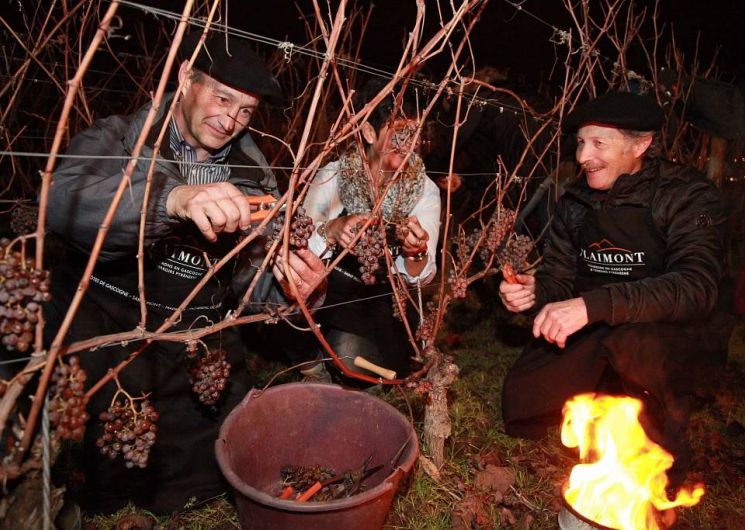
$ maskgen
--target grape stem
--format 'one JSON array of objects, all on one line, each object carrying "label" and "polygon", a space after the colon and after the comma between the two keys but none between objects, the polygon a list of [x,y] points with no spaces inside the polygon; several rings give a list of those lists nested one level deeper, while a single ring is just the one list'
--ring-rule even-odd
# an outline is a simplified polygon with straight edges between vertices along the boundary
[{"label": "grape stem", "polygon": [[120,395],[124,395],[125,399],[128,401],[130,410],[131,410],[135,419],[139,417],[140,413],[138,413],[134,406],[134,402],[140,400],[144,400],[149,397],[150,393],[144,394],[140,397],[132,397],[122,386],[117,376],[115,374],[114,379],[117,386],[117,390],[111,400],[110,406],[113,406]]}]

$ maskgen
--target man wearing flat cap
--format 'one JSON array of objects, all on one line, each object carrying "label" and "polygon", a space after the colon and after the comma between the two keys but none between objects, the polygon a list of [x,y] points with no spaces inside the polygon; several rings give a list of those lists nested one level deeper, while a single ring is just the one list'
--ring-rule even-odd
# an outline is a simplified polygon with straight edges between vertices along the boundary
[{"label": "man wearing flat cap", "polygon": [[503,391],[503,416],[507,434],[535,439],[545,434],[548,426],[559,424],[563,402],[577,393],[596,391],[624,392],[643,399],[647,413],[643,419],[650,435],[678,458],[677,475],[685,471],[687,451],[685,432],[689,412],[687,392],[710,365],[724,360],[732,319],[717,310],[718,288],[723,275],[723,215],[718,190],[697,171],[656,157],[658,131],[664,118],[658,104],[646,96],[614,91],[577,108],[564,121],[564,131],[576,133],[576,157],[585,177],[568,188],[558,203],[540,268],[535,275],[518,274],[516,283],[501,282],[499,295],[509,311],[533,314],[533,339],[506,375]]},{"label": "man wearing flat cap", "polygon": [[[246,196],[277,195],[276,179],[246,128],[260,101],[281,102],[283,97],[277,81],[243,40],[222,34],[208,36],[191,69],[186,62],[200,42],[201,31],[188,35],[181,50],[184,61],[177,74],[183,90],[157,156],[146,208],[144,289],[148,313],[146,329],[152,331],[171,315],[215,263],[234,247],[241,232],[250,229],[250,209]],[[189,502],[211,498],[227,489],[214,458],[214,445],[222,419],[243,398],[250,386],[242,343],[235,328],[229,328],[194,343],[189,355],[183,342],[154,342],[118,375],[118,384],[135,399],[146,395],[158,413],[156,440],[144,469],[118,456],[110,458],[99,451],[104,430],[98,415],[110,406],[118,385],[111,381],[92,397],[83,448],[86,483],[81,502],[89,512],[113,512],[129,502],[160,514],[181,509]],[[45,310],[48,343],[63,319],[83,272],[97,234],[148,114],[150,104],[130,116],[109,116],[71,139],[68,154],[55,173],[50,196],[49,229],[66,250],[53,269],[53,300]],[[126,192],[110,226],[86,294],[66,339],[67,343],[138,328],[140,318],[137,259],[140,217],[154,145],[174,96],[169,94],[162,103]],[[229,309],[224,303],[229,290],[241,297],[264,257],[263,244],[255,244],[208,281],[181,314],[174,331],[221,321]],[[81,363],[92,385],[142,344],[118,345],[81,353]],[[254,311],[288,304],[287,282],[277,266],[259,278],[249,307]],[[323,273],[323,263],[308,250],[290,253],[288,265],[300,295],[307,298]],[[193,387],[198,362],[209,354],[224,352],[231,372],[223,390],[219,375],[198,393]],[[216,371],[225,367],[214,361]]]}]

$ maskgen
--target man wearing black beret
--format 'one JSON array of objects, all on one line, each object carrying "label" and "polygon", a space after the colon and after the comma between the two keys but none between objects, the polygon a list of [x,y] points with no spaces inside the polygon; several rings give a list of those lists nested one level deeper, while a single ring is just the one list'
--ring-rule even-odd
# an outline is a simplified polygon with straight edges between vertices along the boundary
[{"label": "man wearing black beret", "polygon": [[503,392],[503,417],[508,435],[535,438],[544,435],[548,426],[558,424],[563,403],[574,394],[601,390],[627,393],[642,399],[647,410],[643,420],[649,434],[677,457],[676,480],[686,469],[687,446],[685,434],[689,410],[687,393],[710,365],[723,361],[733,319],[717,309],[719,283],[723,275],[723,238],[724,218],[717,188],[695,169],[657,158],[658,131],[664,119],[660,107],[648,97],[613,91],[573,110],[564,121],[565,132],[576,132],[576,158],[584,172],[584,179],[569,187],[558,203],[540,267],[535,276],[517,274],[515,283],[501,282],[500,297],[510,311],[534,314],[533,331],[535,338],[506,375]]},{"label": "man wearing black beret", "polygon": [[[177,78],[184,88],[158,154],[153,151],[174,95],[168,95],[161,105],[125,195],[112,222],[87,291],[66,340],[71,342],[138,328],[140,300],[137,266],[139,228],[151,158],[157,157],[146,206],[144,291],[148,310],[147,331],[154,330],[169,317],[217,261],[233,248],[241,231],[249,229],[251,210],[246,196],[277,195],[275,176],[246,128],[261,101],[282,102],[282,93],[276,80],[243,40],[223,34],[209,34],[191,69],[186,61],[200,44],[201,30],[186,37]],[[227,489],[214,459],[214,445],[222,420],[251,387],[243,347],[235,327],[193,343],[190,353],[183,342],[154,342],[119,374],[117,384],[110,382],[91,397],[83,450],[86,481],[82,503],[89,512],[112,512],[130,503],[160,514],[182,509],[187,503],[211,498]],[[71,139],[68,154],[55,173],[50,195],[49,229],[63,244],[67,253],[54,265],[53,300],[45,309],[48,343],[62,321],[79,282],[97,234],[150,109],[150,104],[131,116],[109,116]],[[181,314],[174,331],[221,321],[230,308],[223,303],[229,290],[242,295],[263,257],[263,244],[256,244],[207,282]],[[98,415],[108,408],[115,393],[127,411],[129,404],[118,385],[136,399],[146,396],[159,415],[154,427],[155,439],[145,467],[135,439],[121,436],[122,425],[105,430]],[[93,384],[140,346],[119,344],[80,354],[89,384]],[[277,265],[259,278],[250,304],[253,311],[288,304],[285,279]],[[323,263],[309,250],[289,254],[289,266],[300,295],[308,298],[323,273]],[[211,359],[212,373],[198,386],[200,359]],[[231,373],[224,384],[225,367],[218,352],[224,352]]]}]

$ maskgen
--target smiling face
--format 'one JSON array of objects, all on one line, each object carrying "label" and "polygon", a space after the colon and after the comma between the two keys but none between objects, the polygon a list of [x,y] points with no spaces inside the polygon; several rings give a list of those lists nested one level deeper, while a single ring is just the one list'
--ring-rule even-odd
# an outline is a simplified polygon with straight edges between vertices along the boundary
[{"label": "smiling face", "polygon": [[175,114],[178,127],[187,142],[198,150],[200,160],[206,158],[206,154],[218,151],[244,131],[260,100],[254,95],[231,88],[201,72],[195,74],[187,70],[184,62],[179,72],[179,81],[184,81],[184,92]]},{"label": "smiling face", "polygon": [[596,190],[607,190],[611,188],[620,175],[637,173],[642,168],[642,156],[650,144],[652,139],[651,135],[636,138],[627,136],[617,129],[613,127],[592,124],[581,127],[577,134],[577,141],[576,160],[583,167],[589,187]]}]

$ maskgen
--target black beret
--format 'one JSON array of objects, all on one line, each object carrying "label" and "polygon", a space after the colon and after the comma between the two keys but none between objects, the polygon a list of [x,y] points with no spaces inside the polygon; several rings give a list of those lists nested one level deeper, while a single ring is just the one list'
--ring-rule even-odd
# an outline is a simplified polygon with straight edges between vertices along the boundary
[{"label": "black beret", "polygon": [[[246,40],[219,32],[207,34],[205,42],[194,62],[193,66],[222,83],[238,90],[254,94],[260,98],[275,104],[284,104],[285,100],[278,82],[262,61],[251,48]],[[193,31],[184,37],[180,50],[182,60],[188,60],[199,42],[203,31]]]},{"label": "black beret", "polygon": [[663,111],[651,97],[625,92],[610,92],[575,108],[565,117],[562,128],[566,132],[572,132],[584,125],[592,123],[615,127],[622,129],[640,131],[653,131],[661,128],[663,121]]}]

